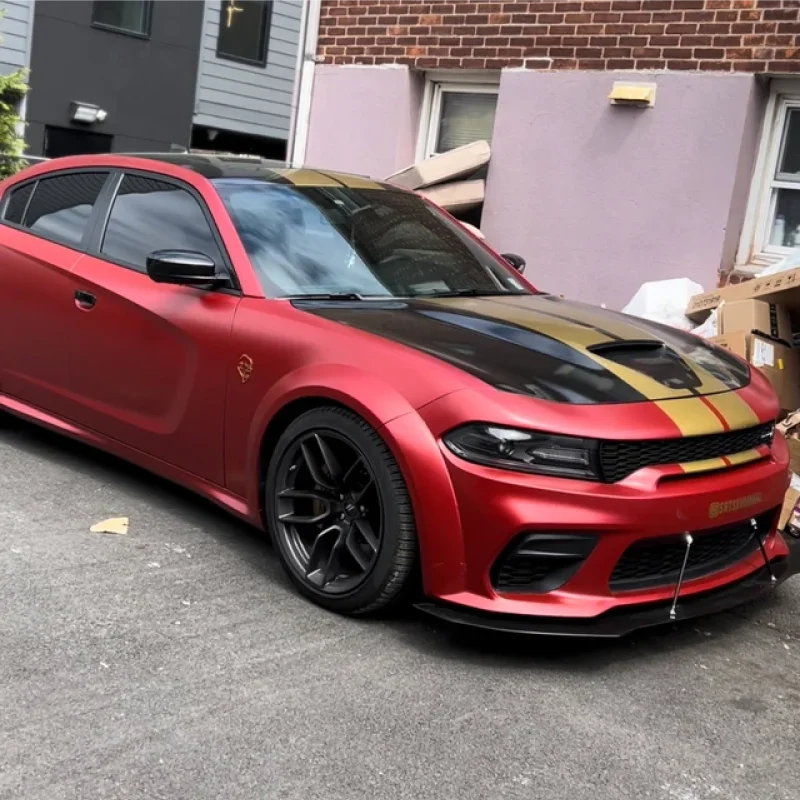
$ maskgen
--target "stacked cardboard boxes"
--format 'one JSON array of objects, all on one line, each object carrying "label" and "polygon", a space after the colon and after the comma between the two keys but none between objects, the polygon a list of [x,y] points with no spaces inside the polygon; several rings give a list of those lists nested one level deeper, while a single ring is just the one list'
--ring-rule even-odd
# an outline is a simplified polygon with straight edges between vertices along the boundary
[{"label": "stacked cardboard boxes", "polygon": [[800,353],[793,348],[792,316],[800,313],[800,269],[696,295],[690,302],[685,315],[699,324],[716,308],[718,335],[711,340],[742,357],[764,374],[776,391],[782,411],[786,414],[800,408]]},{"label": "stacked cardboard boxes", "polygon": [[794,269],[693,296],[686,311],[686,316],[698,324],[704,322],[712,311],[716,309],[718,334],[710,339],[745,359],[765,376],[777,393],[783,419],[777,427],[778,435],[785,435],[789,447],[793,477],[792,487],[788,490],[780,522],[781,529],[788,524],[800,525],[798,510],[800,478],[800,413],[796,413],[800,406],[800,351],[794,348],[793,330],[800,330],[800,269]]}]

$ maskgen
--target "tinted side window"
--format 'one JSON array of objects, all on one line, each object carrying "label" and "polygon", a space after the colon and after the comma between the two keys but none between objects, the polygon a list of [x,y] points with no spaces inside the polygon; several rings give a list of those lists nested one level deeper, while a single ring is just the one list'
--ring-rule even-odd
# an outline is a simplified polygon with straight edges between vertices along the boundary
[{"label": "tinted side window", "polygon": [[79,245],[86,230],[93,207],[106,180],[107,173],[75,173],[38,180],[24,220],[24,226],[32,232],[71,246]]},{"label": "tinted side window", "polygon": [[145,271],[147,256],[155,250],[168,249],[188,250],[205,254],[221,266],[223,258],[208,222],[199,203],[190,192],[171,183],[135,175],[125,175],[111,211],[101,250],[104,256]]},{"label": "tinted side window", "polygon": [[22,224],[23,215],[27,206],[35,185],[34,183],[30,183],[23,186],[13,189],[10,193],[9,199],[5,209],[4,218],[7,221],[18,225]]}]

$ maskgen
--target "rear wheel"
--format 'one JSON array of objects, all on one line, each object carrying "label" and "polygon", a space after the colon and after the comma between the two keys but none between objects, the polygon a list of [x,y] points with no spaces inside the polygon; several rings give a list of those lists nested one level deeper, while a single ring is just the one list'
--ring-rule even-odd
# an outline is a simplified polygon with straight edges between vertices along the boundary
[{"label": "rear wheel", "polygon": [[343,614],[365,614],[385,609],[402,599],[411,585],[417,558],[417,539],[410,499],[397,463],[379,435],[357,415],[335,406],[311,410],[293,421],[279,439],[268,469],[265,502],[268,526],[283,565],[294,584],[306,596],[325,607]]}]

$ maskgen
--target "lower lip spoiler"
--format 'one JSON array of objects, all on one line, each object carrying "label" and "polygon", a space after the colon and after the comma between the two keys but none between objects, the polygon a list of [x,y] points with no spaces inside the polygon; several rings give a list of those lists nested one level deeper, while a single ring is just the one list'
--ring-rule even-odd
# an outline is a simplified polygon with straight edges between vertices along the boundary
[{"label": "lower lip spoiler", "polygon": [[417,609],[450,623],[491,631],[507,633],[544,635],[563,637],[619,638],[636,630],[721,612],[756,599],[767,593],[790,577],[800,572],[800,540],[785,536],[790,556],[775,559],[739,581],[708,592],[699,593],[682,598],[675,604],[671,601],[615,609],[591,619],[512,615],[494,615],[451,604],[428,602],[416,604]]}]

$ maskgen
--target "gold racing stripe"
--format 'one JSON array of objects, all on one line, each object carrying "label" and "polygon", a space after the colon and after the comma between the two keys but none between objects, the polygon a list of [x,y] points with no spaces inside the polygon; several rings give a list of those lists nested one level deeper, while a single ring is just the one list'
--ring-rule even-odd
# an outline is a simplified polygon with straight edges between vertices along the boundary
[{"label": "gold racing stripe", "polygon": [[714,406],[727,423],[730,430],[738,430],[758,425],[760,420],[746,401],[735,392],[729,391],[724,393],[711,395],[705,397],[706,402]]},{"label": "gold racing stripe", "polygon": [[766,457],[766,453],[761,448],[755,448],[725,457],[725,459],[731,466],[735,466],[747,463]]},{"label": "gold racing stripe", "polygon": [[344,175],[336,174],[336,179],[339,185],[343,184],[346,188],[355,189],[385,190],[384,186],[377,182],[368,178],[364,177],[349,175]]},{"label": "gold racing stripe", "polygon": [[582,328],[538,312],[529,308],[516,308],[509,304],[502,304],[504,308],[494,308],[502,305],[469,298],[450,298],[444,299],[426,298],[426,304],[439,307],[444,311],[454,309],[481,317],[513,325],[532,333],[540,333],[561,343],[571,347],[588,356],[592,355],[584,351],[586,347],[612,341],[608,336],[592,328]]},{"label": "gold racing stripe", "polygon": [[655,401],[655,405],[668,416],[680,431],[682,436],[697,436],[725,432],[725,426],[718,416],[706,405],[700,397],[688,397],[683,399]]},{"label": "gold racing stripe", "polygon": [[341,183],[327,175],[312,169],[284,169],[276,171],[293,185],[303,187],[341,187]]},{"label": "gold racing stripe", "polygon": [[713,458],[704,460],[691,462],[682,463],[678,465],[684,472],[688,474],[723,469],[729,466],[723,458]]},{"label": "gold racing stripe", "polygon": [[761,459],[765,457],[765,453],[757,448],[719,458],[715,458],[691,462],[680,463],[678,466],[687,474],[696,473],[727,468],[752,462]]},{"label": "gold racing stripe", "polygon": [[[571,322],[590,327],[607,335],[605,340],[613,341],[615,337],[621,340],[627,340],[661,342],[661,340],[649,333],[610,315],[606,317],[602,309],[597,313],[590,307],[584,307],[579,305],[571,306],[567,309],[560,309],[556,302],[551,302],[552,309],[547,308],[546,303],[542,309],[537,309],[535,313],[548,316],[554,319],[562,319],[566,322]],[[511,298],[498,297],[492,299],[495,303],[510,307],[520,307],[524,309],[527,298],[509,297]]]}]

